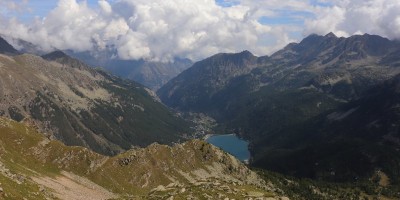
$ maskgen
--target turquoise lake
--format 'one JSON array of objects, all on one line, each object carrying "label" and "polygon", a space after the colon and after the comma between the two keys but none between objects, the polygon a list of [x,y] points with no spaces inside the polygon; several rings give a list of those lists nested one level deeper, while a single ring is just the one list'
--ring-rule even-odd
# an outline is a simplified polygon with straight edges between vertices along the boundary
[{"label": "turquoise lake", "polygon": [[227,135],[213,135],[206,139],[206,141],[220,148],[234,156],[238,159],[242,161],[248,161],[250,157],[250,153],[248,149],[248,147],[249,143],[246,141],[241,139],[235,135],[234,134],[231,134]]}]

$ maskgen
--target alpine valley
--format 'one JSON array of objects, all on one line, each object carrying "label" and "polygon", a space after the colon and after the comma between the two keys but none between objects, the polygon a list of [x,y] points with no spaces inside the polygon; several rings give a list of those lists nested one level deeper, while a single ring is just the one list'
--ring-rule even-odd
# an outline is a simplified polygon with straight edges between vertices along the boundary
[{"label": "alpine valley", "polygon": [[[90,52],[79,53],[58,51],[44,53],[27,42],[18,41],[23,47],[18,49],[0,37],[0,199],[225,199],[264,199],[268,200],[311,199],[400,199],[400,137],[399,133],[400,119],[400,43],[373,35],[358,35],[343,39],[331,33],[324,36],[310,35],[299,43],[293,43],[270,56],[257,57],[248,51],[237,53],[221,53],[192,64],[190,60],[177,58],[169,64],[144,61],[100,60]],[[199,138],[204,133],[234,133],[250,142],[251,159],[249,164],[244,164],[231,155]],[[117,75],[89,66],[104,65]],[[127,75],[133,65],[138,66],[135,75]],[[141,83],[115,76],[124,75]],[[162,86],[156,93],[147,88],[157,89]],[[170,79],[183,70],[177,77]]]},{"label": "alpine valley", "polygon": [[256,57],[247,51],[233,54],[221,53],[196,63],[158,90],[157,94],[166,105],[183,112],[202,113],[215,119],[219,125],[215,128],[218,132],[235,133],[250,141],[251,160],[250,166],[270,170],[295,177],[340,183],[379,182],[385,180],[387,186],[398,188],[400,168],[399,100],[400,43],[375,35],[356,35],[346,38],[330,33],[324,36],[310,35],[298,43],[289,44],[283,49],[269,56]]},{"label": "alpine valley", "polygon": [[92,69],[79,60],[74,59],[59,51],[53,52],[41,57],[29,54],[20,54],[8,44],[4,40],[0,47],[4,52],[0,58],[0,92],[1,96],[0,103],[0,114],[17,121],[28,121],[38,128],[50,138],[56,138],[68,145],[77,145],[87,147],[97,152],[109,155],[114,155],[119,152],[129,149],[134,146],[146,146],[154,142],[169,144],[189,137],[193,132],[190,128],[190,124],[173,113],[160,103],[152,91],[137,83],[121,79],[99,70]]},{"label": "alpine valley", "polygon": [[[78,52],[71,50],[66,50],[63,52],[73,58],[79,59],[81,61],[90,66],[101,68],[109,72],[122,78],[129,79],[139,83],[153,90],[157,90],[168,81],[176,76],[184,70],[188,68],[194,63],[189,59],[173,58],[175,59],[165,62],[150,61],[142,59],[131,60],[133,59],[118,59],[117,51],[114,46],[109,46],[102,48],[98,47],[95,43],[92,44],[98,48],[90,51]],[[45,55],[46,51],[42,50],[40,46],[28,42],[23,40],[10,37],[5,38],[22,53],[38,55]]]}]

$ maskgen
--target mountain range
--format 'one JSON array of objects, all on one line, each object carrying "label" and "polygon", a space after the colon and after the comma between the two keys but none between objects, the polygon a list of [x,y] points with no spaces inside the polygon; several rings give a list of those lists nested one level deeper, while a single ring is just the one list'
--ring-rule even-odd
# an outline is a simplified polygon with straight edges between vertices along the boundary
[{"label": "mountain range", "polygon": [[[0,189],[0,199],[154,199],[161,199],[236,198],[256,198],[287,199],[279,188],[269,183],[238,160],[220,149],[201,140],[185,141],[190,139],[193,130],[188,126],[192,125],[162,105],[152,91],[133,81],[124,80],[100,70],[92,68],[79,60],[72,58],[60,50],[41,56],[20,53],[4,40],[0,40],[0,84]],[[170,146],[157,143],[170,144]]]},{"label": "mountain range", "polygon": [[[171,79],[179,74],[179,73],[188,68],[193,64],[190,59],[176,58],[167,62],[154,61],[141,59],[121,59],[117,56],[118,52],[113,46],[108,46],[104,48],[98,47],[89,51],[78,52],[71,50],[64,50],[63,52],[72,58],[77,59],[94,68],[101,68],[106,71],[123,78],[132,80],[141,84],[155,91]],[[23,40],[11,37],[2,36],[7,40],[2,39],[1,43],[8,45],[3,47],[9,49],[5,52],[19,53],[26,53],[41,56],[50,53],[39,46]]]},{"label": "mountain range", "polygon": [[80,52],[66,51],[67,54],[84,62],[92,66],[100,67],[113,74],[121,77],[135,81],[155,91],[184,70],[188,68],[192,65],[192,61],[188,59],[183,59],[175,58],[174,60],[166,62],[148,61],[142,59],[136,60],[125,60],[116,58],[113,55],[117,52],[110,50],[101,50],[103,51]]},{"label": "mountain range", "polygon": [[388,87],[398,82],[400,55],[400,43],[375,35],[356,35],[348,38],[338,37],[331,33],[324,36],[310,35],[298,43],[292,43],[270,56],[257,57],[246,51],[234,54],[218,54],[197,63],[170,81],[157,91],[162,102],[175,109],[184,112],[204,113],[216,119],[219,124],[218,132],[233,132],[250,141],[250,148],[252,155],[251,165],[295,176],[334,181],[351,181],[371,178],[378,170],[387,173],[393,182],[397,182],[400,164],[397,152],[399,148],[398,122],[397,105],[399,101],[396,86]]},{"label": "mountain range", "polygon": [[41,57],[29,54],[16,54],[14,49],[2,42],[0,49],[5,53],[0,55],[0,97],[0,115],[8,117],[17,121],[29,121],[50,137],[58,139],[69,145],[76,145],[90,148],[97,152],[110,155],[129,149],[133,146],[145,146],[155,142],[166,144],[186,140],[194,131],[190,128],[191,124],[178,116],[160,103],[158,99],[152,91],[135,82],[124,80],[100,70],[94,69],[82,62],[71,57],[60,51],[53,52]]},{"label": "mountain range", "polygon": [[[112,75],[98,68],[94,68],[62,51],[55,51],[41,56],[35,55],[40,51],[27,42],[20,52],[0,37],[0,199],[228,199],[372,199],[399,199],[400,156],[399,113],[400,69],[400,43],[378,36],[365,34],[344,38],[331,33],[324,36],[310,35],[299,43],[293,43],[270,56],[254,56],[249,50],[238,53],[221,53],[195,63],[159,89],[156,94],[141,84]],[[250,142],[251,159],[248,167],[232,156],[202,140],[193,140],[198,125],[180,116],[204,116],[210,122],[214,118],[218,124],[214,129],[217,133],[235,133]],[[157,63],[150,64],[143,61],[109,61],[126,75],[129,67],[136,64],[151,71]],[[175,64],[181,62],[183,67],[173,73],[188,67],[192,61],[178,59]],[[154,90],[164,83],[166,79],[154,84]]]}]

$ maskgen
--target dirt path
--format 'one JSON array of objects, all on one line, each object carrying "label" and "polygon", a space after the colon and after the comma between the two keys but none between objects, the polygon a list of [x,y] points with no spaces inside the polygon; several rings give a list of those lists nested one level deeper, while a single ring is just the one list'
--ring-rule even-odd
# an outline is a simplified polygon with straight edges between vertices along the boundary
[{"label": "dirt path", "polygon": [[116,198],[117,196],[109,191],[87,179],[68,172],[62,172],[62,176],[59,176],[55,178],[45,177],[32,177],[33,180],[39,184],[51,189],[54,190],[54,195],[58,198],[68,200],[104,200],[112,198]]},{"label": "dirt path", "polygon": [[380,177],[379,184],[381,186],[386,187],[390,185],[390,180],[389,178],[384,172],[380,171],[378,173],[379,179]]}]

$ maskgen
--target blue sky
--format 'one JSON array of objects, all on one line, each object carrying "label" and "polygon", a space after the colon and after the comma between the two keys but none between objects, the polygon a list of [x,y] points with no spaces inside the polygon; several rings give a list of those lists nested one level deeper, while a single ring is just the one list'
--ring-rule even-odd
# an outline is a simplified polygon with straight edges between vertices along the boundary
[{"label": "blue sky", "polygon": [[37,16],[42,17],[46,16],[48,12],[56,7],[57,3],[57,1],[53,0],[30,0],[27,6],[29,9],[29,11],[28,12],[24,12],[22,13],[24,14],[20,15],[20,19],[24,21],[28,21],[34,17]]},{"label": "blue sky", "polygon": [[216,3],[221,6],[226,7],[228,7],[240,4],[240,2],[232,0],[216,0]]},{"label": "blue sky", "polygon": [[[304,23],[304,19],[307,18],[313,17],[313,14],[309,12],[299,11],[295,11],[280,9],[282,10],[275,10],[277,16],[269,17],[264,16],[259,18],[259,21],[264,24],[273,25],[301,25]],[[18,19],[22,21],[27,22],[36,17],[44,17],[53,9],[57,6],[58,0],[29,0],[25,8],[29,8],[29,11],[25,12],[17,12],[11,14],[18,16]],[[223,7],[229,7],[241,4],[239,1],[231,0],[216,0],[217,4]],[[86,0],[87,3],[91,8],[98,8],[98,0]],[[317,0],[311,0],[312,5],[327,6],[332,5],[328,3],[321,3]],[[81,2],[85,0],[77,0]]]},{"label": "blue sky", "polygon": [[[47,13],[57,6],[58,1],[56,0],[29,0],[28,5],[28,6],[31,10],[31,12],[22,14],[19,18],[23,20],[27,20],[30,18],[37,16],[43,17],[47,15]],[[239,4],[239,2],[230,0],[216,0],[217,4],[224,7],[228,7]],[[91,7],[96,8],[94,7],[98,7],[98,0],[86,0],[87,4]],[[85,0],[81,0],[79,1],[83,1]]]},{"label": "blue sky", "polygon": [[[400,39],[400,1],[396,0],[242,0],[216,0],[216,4],[209,0],[54,0],[0,0],[0,34],[11,37],[19,38],[41,46],[45,49],[70,49],[78,51],[85,51],[104,46],[115,46],[119,57],[125,59],[136,59],[140,58],[165,61],[175,57],[186,57],[195,60],[201,59],[220,52],[239,52],[243,50],[248,50],[257,55],[269,55],[282,48],[289,43],[298,41],[312,33],[322,35],[332,32],[341,37],[347,37],[352,35],[365,33],[381,35],[390,39]],[[40,18],[39,23],[31,23],[35,16]],[[83,6],[82,2],[86,2],[89,7]],[[57,12],[50,11],[57,7]],[[64,2],[58,6],[59,1]]]},{"label": "blue sky", "polygon": [[273,25],[301,25],[303,24],[305,19],[308,18],[314,18],[315,16],[313,13],[309,12],[302,11],[282,10],[275,10],[276,16],[268,17],[264,16],[259,18],[259,21],[264,24]]},{"label": "blue sky", "polygon": [[[258,19],[260,23],[267,25],[274,26],[279,26],[283,25],[292,26],[299,26],[304,25],[304,19],[314,17],[313,13],[303,11],[299,11],[287,9],[278,9],[273,11],[277,14],[269,17],[263,16]],[[34,17],[38,17],[42,18],[46,16],[53,9],[57,6],[58,0],[29,0],[26,6],[30,10],[27,12],[20,12],[12,13],[10,14],[18,16],[18,19],[24,22],[28,22],[34,18]],[[240,4],[240,1],[236,0],[216,0],[217,5],[224,7],[231,7]],[[95,9],[99,9],[98,0],[78,0],[79,3],[85,1],[90,7]],[[289,32],[290,37],[298,40],[303,36],[301,32]],[[319,0],[311,0],[311,5],[326,6],[332,5],[328,3],[320,3]],[[267,41],[267,39],[263,39],[266,43],[270,43],[273,41]],[[113,0],[108,1],[113,3]]]},{"label": "blue sky", "polygon": [[[39,17],[41,18],[47,16],[48,13],[57,6],[58,2],[58,0],[29,0],[27,5],[24,7],[29,10],[22,12],[20,12],[12,13],[17,15],[19,19],[25,22],[27,22],[35,17]],[[86,0],[88,4],[92,7],[96,7],[97,5],[97,0]]]}]

